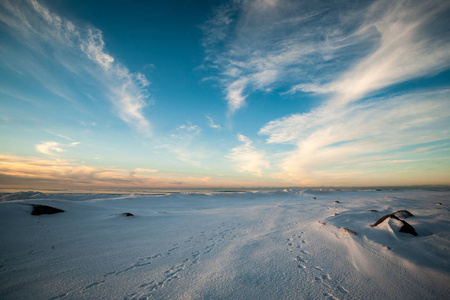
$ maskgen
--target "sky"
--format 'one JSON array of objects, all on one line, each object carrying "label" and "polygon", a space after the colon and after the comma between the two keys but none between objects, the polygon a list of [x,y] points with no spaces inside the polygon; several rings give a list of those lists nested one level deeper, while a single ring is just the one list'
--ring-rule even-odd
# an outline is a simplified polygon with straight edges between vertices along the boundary
[{"label": "sky", "polygon": [[413,1],[305,1],[259,0],[205,1],[64,0],[50,1],[28,0],[0,0],[0,188],[35,189],[70,189],[224,188],[338,186],[450,185],[450,2],[445,0]]}]

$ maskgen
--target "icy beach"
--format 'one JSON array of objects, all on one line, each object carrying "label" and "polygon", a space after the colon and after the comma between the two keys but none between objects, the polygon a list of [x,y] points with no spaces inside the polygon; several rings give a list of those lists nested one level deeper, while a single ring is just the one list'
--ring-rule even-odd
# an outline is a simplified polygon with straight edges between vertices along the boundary
[{"label": "icy beach", "polygon": [[[285,190],[279,191],[204,194],[184,193],[161,195],[23,194],[3,194],[0,206],[1,241],[0,254],[0,299],[449,299],[450,293],[450,191],[413,190],[391,191],[355,191]],[[28,204],[49,206],[65,211],[53,214],[32,215],[33,206]],[[376,221],[399,210],[406,210],[413,215],[397,214],[398,218],[388,217],[375,227],[371,227]],[[403,222],[410,224],[419,236],[398,231]]]}]

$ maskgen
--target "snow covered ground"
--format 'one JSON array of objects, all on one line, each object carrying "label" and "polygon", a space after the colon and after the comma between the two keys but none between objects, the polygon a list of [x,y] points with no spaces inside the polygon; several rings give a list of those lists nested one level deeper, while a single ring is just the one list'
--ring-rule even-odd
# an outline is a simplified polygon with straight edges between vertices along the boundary
[{"label": "snow covered ground", "polygon": [[[0,299],[450,299],[450,191],[413,190],[397,191],[328,192],[311,190],[289,191],[240,193],[148,195],[22,194],[3,195],[0,207]],[[400,221],[390,217],[376,227],[370,227],[381,217],[399,210],[407,210],[415,216],[403,219],[413,226],[419,236],[398,232]],[[65,212],[49,215],[31,216],[32,206],[23,204],[42,204],[65,210]],[[135,216],[124,216],[127,211]]]}]

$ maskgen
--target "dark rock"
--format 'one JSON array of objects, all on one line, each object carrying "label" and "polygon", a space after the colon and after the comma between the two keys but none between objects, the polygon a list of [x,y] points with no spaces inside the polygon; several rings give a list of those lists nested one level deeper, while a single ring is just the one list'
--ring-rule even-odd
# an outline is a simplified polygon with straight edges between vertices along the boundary
[{"label": "dark rock", "polygon": [[131,213],[127,212],[126,213],[122,213],[122,215],[129,217],[135,216]]},{"label": "dark rock", "polygon": [[414,217],[414,215],[408,211],[406,210],[400,210],[395,212],[392,214],[399,218],[405,218]]},{"label": "dark rock", "polygon": [[408,233],[414,235],[414,236],[418,236],[418,234],[413,227],[408,223],[406,221],[400,220],[403,224],[399,231],[404,233]]},{"label": "dark rock", "polygon": [[399,230],[399,232],[413,234],[411,235],[418,236],[418,234],[415,230],[410,224],[403,220],[402,220],[399,218],[394,214],[389,214],[382,217],[376,222],[370,227],[374,227],[380,224],[386,220],[387,218],[391,218],[395,219],[399,221],[403,224]]},{"label": "dark rock", "polygon": [[335,203],[339,203],[341,202],[337,200],[335,201],[333,202]]},{"label": "dark rock", "polygon": [[31,204],[32,208],[33,206],[33,212],[32,210],[31,215],[37,216],[45,214],[52,214],[61,213],[65,211],[63,210],[49,206],[43,205]]},{"label": "dark rock", "polygon": [[312,199],[316,199],[316,197],[312,197]]},{"label": "dark rock", "polygon": [[[380,224],[385,220],[388,218],[392,217],[394,215],[390,214],[387,214],[389,215],[386,215],[377,220],[373,225],[370,226],[373,227],[374,227]],[[397,220],[398,218],[394,216]]]},{"label": "dark rock", "polygon": [[372,209],[368,210],[371,212],[378,212],[378,210]]},{"label": "dark rock", "polygon": [[438,202],[436,202],[435,205],[444,205],[442,203]]}]

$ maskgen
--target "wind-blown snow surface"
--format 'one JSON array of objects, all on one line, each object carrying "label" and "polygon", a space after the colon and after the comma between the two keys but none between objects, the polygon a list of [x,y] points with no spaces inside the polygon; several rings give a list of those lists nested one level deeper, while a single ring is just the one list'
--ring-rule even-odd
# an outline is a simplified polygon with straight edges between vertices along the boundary
[{"label": "wind-blown snow surface", "polygon": [[[450,295],[450,191],[404,191],[322,192],[309,190],[247,193],[144,195],[115,196],[89,195],[40,195],[37,199],[5,201],[0,204],[0,299],[333,299],[448,299]],[[375,227],[369,227],[382,216],[405,208],[416,216],[406,219],[420,233],[418,237],[398,232],[390,219]],[[31,216],[32,207],[25,203],[49,205],[66,211],[53,215]],[[131,212],[135,217],[125,217],[124,212]]]}]

